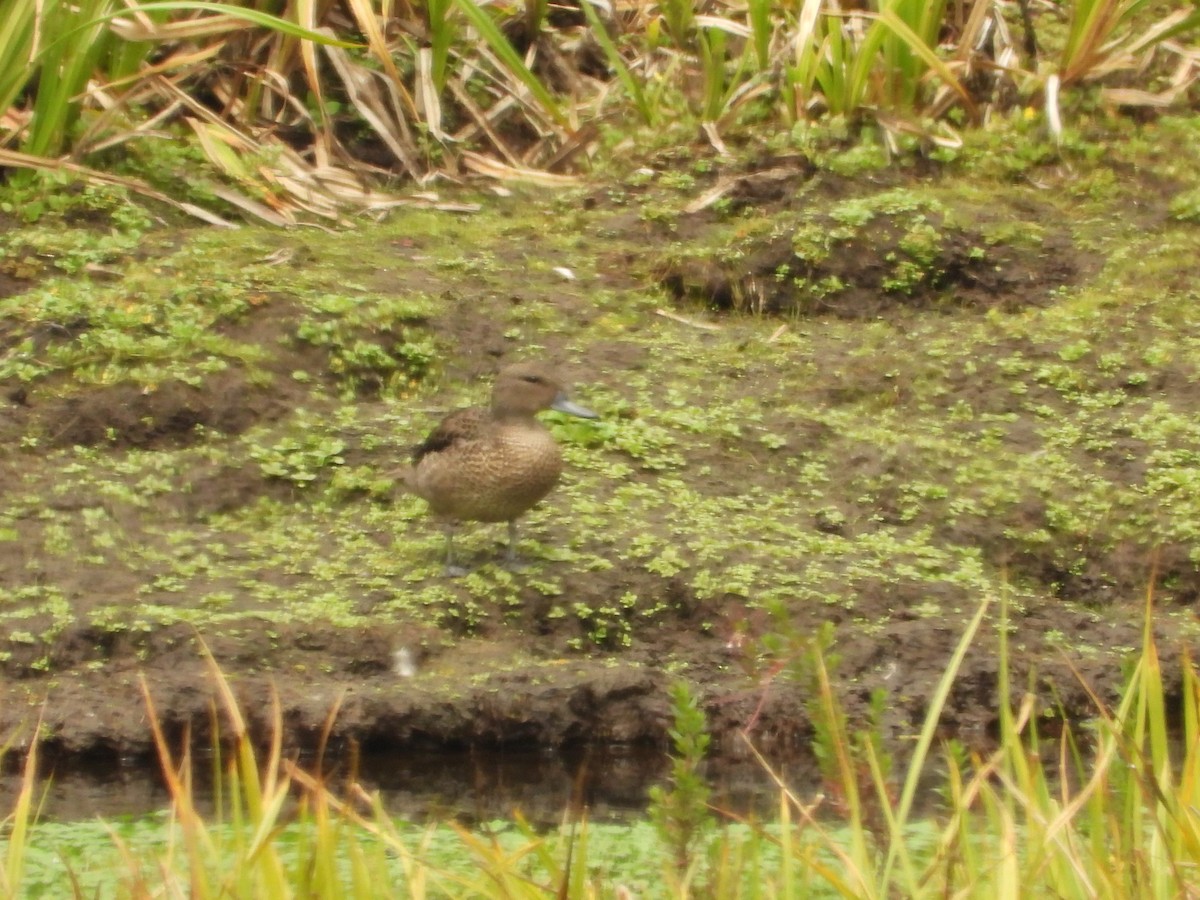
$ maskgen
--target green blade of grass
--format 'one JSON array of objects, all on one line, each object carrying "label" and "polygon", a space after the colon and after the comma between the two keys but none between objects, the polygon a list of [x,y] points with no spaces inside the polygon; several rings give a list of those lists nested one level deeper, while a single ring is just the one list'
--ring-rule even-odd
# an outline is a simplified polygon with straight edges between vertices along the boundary
[{"label": "green blade of grass", "polygon": [[7,831],[6,839],[7,849],[2,873],[5,891],[10,896],[20,896],[33,815],[33,797],[37,781],[38,753],[37,735],[41,732],[42,718],[40,714],[26,756],[16,800],[11,813],[6,817]]},{"label": "green blade of grass", "polygon": [[430,36],[430,47],[432,55],[431,72],[435,88],[439,93],[445,89],[450,48],[455,36],[455,30],[450,19],[450,12],[454,6],[454,0],[427,0],[427,13]]},{"label": "green blade of grass", "polygon": [[[101,22],[105,22],[137,12],[151,13],[158,12],[187,12],[204,11],[238,20],[295,38],[348,49],[360,47],[359,43],[339,39],[326,32],[310,30],[282,17],[250,8],[203,0],[158,0],[154,2],[136,5],[132,8],[123,6],[114,12],[99,15],[93,20],[78,27],[82,29]],[[59,36],[58,40],[70,39],[70,33]]]},{"label": "green blade of grass", "polygon": [[559,126],[567,127],[569,122],[560,105],[537,76],[527,67],[513,46],[488,13],[472,0],[455,0],[488,46],[504,64],[510,74],[524,86],[537,101],[545,113]]},{"label": "green blade of grass", "polygon": [[880,887],[890,885],[892,869],[899,860],[905,867],[906,879],[913,890],[916,886],[915,874],[904,852],[903,832],[907,825],[923,770],[938,729],[941,713],[947,702],[964,659],[984,619],[991,602],[990,598],[985,598],[980,604],[961,637],[929,702],[922,728],[912,754],[893,821],[889,822],[893,835],[879,881]]},{"label": "green blade of grass", "polygon": [[[904,45],[930,69],[934,71],[944,83],[958,94],[965,107],[974,115],[974,104],[969,94],[959,80],[941,58],[936,53],[933,47],[912,29],[889,8],[879,13],[879,20],[903,41]],[[919,72],[911,70],[908,74],[914,85],[919,78]]]},{"label": "green blade of grass", "polygon": [[5,14],[0,17],[0,110],[8,110],[17,96],[28,83],[32,75],[30,68],[34,45],[36,0],[13,0],[5,5]]},{"label": "green blade of grass", "polygon": [[649,103],[640,83],[633,75],[594,9],[590,0],[581,0],[580,6],[591,29],[594,38],[604,54],[606,61],[616,74],[618,79],[633,102],[635,108],[643,122],[648,125],[654,125],[657,119],[655,107]]}]

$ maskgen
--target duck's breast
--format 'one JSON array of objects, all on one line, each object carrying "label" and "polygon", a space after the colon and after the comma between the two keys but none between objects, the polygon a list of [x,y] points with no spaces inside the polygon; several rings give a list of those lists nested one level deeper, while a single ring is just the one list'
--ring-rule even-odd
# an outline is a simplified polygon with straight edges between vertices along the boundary
[{"label": "duck's breast", "polygon": [[555,486],[562,472],[561,452],[549,433],[542,427],[497,426],[485,436],[456,443],[442,452],[428,453],[417,462],[411,482],[415,491],[427,500],[435,513],[452,518],[480,521],[504,521],[516,518],[538,502]]}]

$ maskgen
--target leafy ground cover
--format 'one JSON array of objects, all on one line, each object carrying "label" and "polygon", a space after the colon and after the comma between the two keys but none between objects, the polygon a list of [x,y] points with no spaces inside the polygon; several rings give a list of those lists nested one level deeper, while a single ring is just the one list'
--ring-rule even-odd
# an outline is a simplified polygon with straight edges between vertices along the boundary
[{"label": "leafy ground cover", "polygon": [[[782,674],[818,634],[830,636],[836,685],[851,718],[879,708],[885,737],[909,739],[980,597],[1009,596],[1013,682],[1047,699],[1047,715],[1084,715],[1094,708],[1074,671],[1102,695],[1116,690],[1123,662],[1140,644],[1140,600],[1152,585],[1167,679],[1196,633],[1198,285],[1196,118],[1106,125],[1104,144],[1076,132],[1056,151],[1014,118],[972,135],[963,151],[917,154],[885,168],[883,148],[797,134],[780,145],[668,151],[569,189],[453,199],[477,214],[408,207],[353,230],[216,230],[163,224],[111,191],[90,187],[32,223],[18,216],[27,197],[10,192],[0,262],[4,458],[0,462],[0,733],[28,736],[41,713],[44,744],[67,752],[150,753],[137,676],[144,673],[167,731],[205,733],[211,689],[196,641],[207,641],[255,726],[273,684],[280,694],[288,742],[313,745],[340,697],[332,740],[375,746],[663,740],[670,721],[669,683],[682,677],[700,688],[718,751],[745,727],[763,747],[805,747],[810,736],[807,686]],[[486,397],[486,377],[505,361],[538,356],[562,365],[598,423],[549,419],[567,452],[569,475],[522,531],[528,570],[512,573],[495,565],[503,528],[467,528],[460,545],[478,568],[460,581],[441,574],[441,534],[394,482],[407,450],[446,409]],[[981,743],[997,730],[997,663],[985,647],[969,652],[941,720],[945,731]],[[400,678],[394,654],[415,649],[419,675]]]}]

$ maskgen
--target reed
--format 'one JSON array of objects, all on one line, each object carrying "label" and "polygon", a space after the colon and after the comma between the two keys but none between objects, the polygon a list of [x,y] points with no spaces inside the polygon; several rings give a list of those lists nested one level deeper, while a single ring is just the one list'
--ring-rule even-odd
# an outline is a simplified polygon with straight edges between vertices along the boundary
[{"label": "reed", "polygon": [[[1156,6],[1141,0],[1072,0],[1061,5],[1068,27],[1039,29],[1044,55],[1035,56],[1040,19],[1031,12],[1019,37],[996,4],[878,0],[852,5],[833,0],[719,2],[701,6],[690,0],[583,2],[574,14],[553,15],[546,0],[509,5],[471,0],[299,2],[278,17],[251,0],[145,2],[87,0],[74,4],[8,0],[0,27],[0,146],[54,168],[64,154],[85,165],[127,142],[160,140],[170,125],[191,136],[210,161],[221,199],[248,215],[285,225],[299,216],[335,218],[347,206],[378,203],[361,178],[379,173],[378,143],[392,155],[388,171],[420,181],[467,168],[499,178],[553,181],[547,171],[586,160],[599,148],[599,124],[619,124],[623,115],[648,126],[692,116],[719,149],[721,132],[737,128],[745,111],[762,133],[837,116],[868,124],[889,134],[960,127],[1014,104],[1044,105],[1057,137],[1065,94],[1095,83],[1110,104],[1163,106],[1184,96],[1197,75],[1186,42],[1200,29],[1200,13],[1187,4]],[[1168,88],[1151,92],[1156,63],[1177,66]],[[608,72],[598,71],[589,43],[597,49]]]}]

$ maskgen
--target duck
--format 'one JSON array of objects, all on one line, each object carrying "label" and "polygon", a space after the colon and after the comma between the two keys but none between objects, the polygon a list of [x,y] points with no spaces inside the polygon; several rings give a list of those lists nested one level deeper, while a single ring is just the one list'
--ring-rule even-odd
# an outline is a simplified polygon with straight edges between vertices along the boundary
[{"label": "duck", "polygon": [[507,522],[508,538],[506,561],[510,568],[517,568],[517,520],[550,493],[561,477],[563,466],[561,450],[547,428],[535,417],[542,411],[553,410],[585,419],[596,419],[598,414],[571,401],[554,370],[542,362],[513,363],[500,370],[495,378],[489,407],[472,407],[449,413],[412,452],[411,465],[403,477],[409,490],[426,501],[431,513],[444,524],[446,540],[445,570],[451,577],[466,574],[467,570],[456,564],[453,539],[456,525],[462,521]]}]

